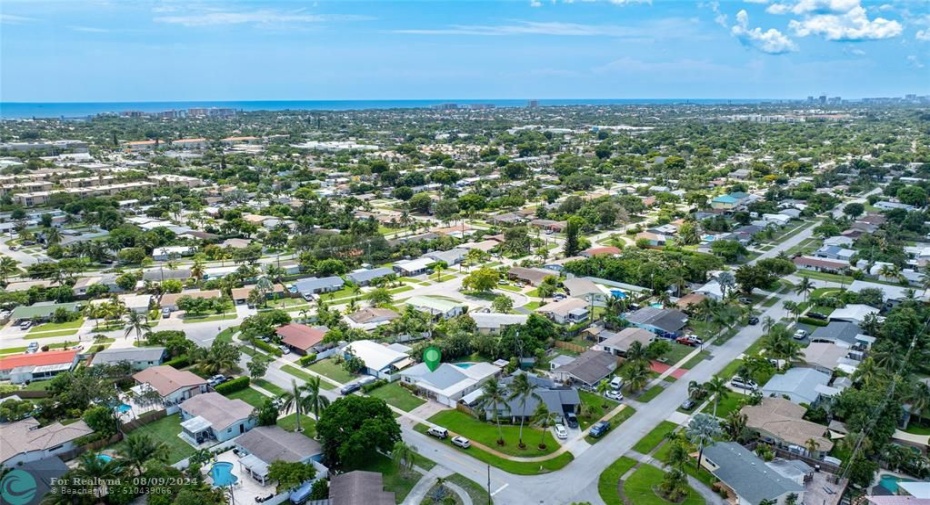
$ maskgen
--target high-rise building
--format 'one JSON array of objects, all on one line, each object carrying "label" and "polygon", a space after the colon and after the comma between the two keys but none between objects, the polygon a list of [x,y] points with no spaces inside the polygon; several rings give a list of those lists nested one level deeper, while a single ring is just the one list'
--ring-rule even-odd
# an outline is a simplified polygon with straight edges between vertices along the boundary
[{"label": "high-rise building", "polygon": [[538,100],[529,100],[528,103],[528,108],[537,108],[539,107],[539,103]]},{"label": "high-rise building", "polygon": [[819,97],[819,102],[821,105],[825,105],[827,102],[827,95],[824,94]]}]

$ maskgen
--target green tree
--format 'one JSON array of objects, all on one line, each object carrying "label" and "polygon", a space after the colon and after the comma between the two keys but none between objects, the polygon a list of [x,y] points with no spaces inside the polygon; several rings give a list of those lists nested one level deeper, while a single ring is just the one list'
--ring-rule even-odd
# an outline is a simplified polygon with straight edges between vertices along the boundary
[{"label": "green tree", "polygon": [[401,431],[393,413],[384,401],[377,398],[352,395],[339,398],[323,411],[317,425],[317,430],[323,449],[324,459],[330,467],[343,468],[358,468],[375,451],[390,452],[401,438]]},{"label": "green tree", "polygon": [[19,272],[18,266],[19,262],[7,256],[2,256],[4,257],[0,257],[0,281],[5,282],[13,275]]},{"label": "green tree", "polygon": [[[529,399],[533,398],[540,402],[540,398],[535,392],[535,385],[529,381],[527,374],[520,373],[514,377],[510,385],[510,391],[507,400],[512,401],[517,400],[521,408],[521,412],[526,412],[526,404]],[[525,448],[522,437],[525,420],[527,416],[523,415],[521,418],[519,434],[519,448]]]},{"label": "green tree", "polygon": [[509,297],[505,295],[497,295],[492,301],[491,307],[495,312],[502,313],[509,313],[513,308],[513,300]]},{"label": "green tree", "polygon": [[260,353],[256,353],[247,364],[250,376],[253,380],[262,378],[267,372],[269,365],[271,362],[271,358],[266,355]]},{"label": "green tree", "polygon": [[801,276],[801,279],[795,287],[795,293],[804,296],[804,301],[806,302],[810,293],[814,288],[814,284],[809,277],[805,276]]},{"label": "green tree", "polygon": [[506,397],[504,388],[500,385],[496,378],[492,378],[485,383],[482,389],[483,394],[479,402],[480,409],[485,411],[490,410],[493,418],[498,428],[499,437],[496,444],[503,446],[505,442],[503,437],[499,414],[501,405],[505,403]]},{"label": "green tree", "polygon": [[703,390],[709,394],[714,395],[714,404],[713,415],[716,416],[716,412],[720,401],[727,398],[730,390],[728,389],[726,380],[715,374],[711,379],[703,385]]},{"label": "green tree", "polygon": [[537,406],[534,411],[531,422],[533,426],[541,427],[541,437],[538,446],[541,449],[546,449],[545,438],[548,427],[553,415],[549,410],[545,403],[546,402],[538,402]]},{"label": "green tree", "polygon": [[416,461],[416,448],[401,441],[395,442],[395,445],[391,452],[391,456],[394,463],[400,467],[404,473],[409,474],[412,470]]},{"label": "green tree", "polygon": [[566,257],[576,256],[581,251],[580,242],[580,233],[585,224],[585,220],[579,216],[572,216],[568,218],[566,226],[566,236],[564,248],[564,252]]},{"label": "green tree", "polygon": [[287,414],[292,410],[294,410],[296,418],[296,432],[302,432],[303,430],[300,419],[301,414],[305,413],[302,398],[302,391],[294,379],[292,379],[292,386],[291,390],[282,394],[278,398],[278,403],[282,411]]},{"label": "green tree", "polygon": [[303,411],[311,413],[319,420],[322,412],[329,407],[330,403],[329,399],[321,393],[321,377],[315,376],[307,380],[306,384],[300,387],[300,391],[302,395],[301,402]]},{"label": "green tree", "polygon": [[151,325],[149,324],[147,316],[143,313],[142,313],[133,310],[128,313],[124,334],[127,339],[130,334],[135,333],[136,342],[138,345],[143,334],[151,330]]},{"label": "green tree", "polygon": [[152,461],[156,461],[167,464],[169,456],[169,450],[166,443],[156,439],[149,433],[136,432],[128,436],[118,452],[129,464],[135,468],[137,475],[141,475],[147,462]]},{"label": "green tree", "polygon": [[387,288],[382,287],[378,287],[367,293],[366,298],[369,303],[372,307],[384,307],[392,304],[393,300],[393,296]]},{"label": "green tree", "polygon": [[280,460],[276,460],[269,465],[268,470],[268,476],[270,480],[277,482],[276,493],[282,493],[293,489],[312,479],[316,476],[316,469],[312,464],[296,462],[289,462]]},{"label": "green tree", "polygon": [[716,439],[722,435],[722,431],[718,422],[715,417],[702,413],[697,413],[691,420],[685,430],[687,438],[699,447],[699,454],[697,460],[697,465],[698,469],[703,458],[703,452],[705,447],[714,444]]},{"label": "green tree", "polygon": [[433,204],[433,201],[429,194],[425,193],[417,193],[410,198],[407,202],[407,204],[411,211],[421,214],[429,214]]},{"label": "green tree", "polygon": [[436,274],[437,282],[441,282],[441,271],[448,269],[448,264],[444,261],[438,261],[432,265],[432,269]]},{"label": "green tree", "polygon": [[468,274],[462,281],[462,286],[467,290],[471,290],[481,292],[489,292],[496,287],[500,278],[500,272],[492,268],[483,267]]}]

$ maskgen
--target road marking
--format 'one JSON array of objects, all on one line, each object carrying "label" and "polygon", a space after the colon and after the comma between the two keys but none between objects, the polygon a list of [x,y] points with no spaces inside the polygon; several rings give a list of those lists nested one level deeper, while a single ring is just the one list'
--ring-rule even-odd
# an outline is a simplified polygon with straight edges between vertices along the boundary
[{"label": "road marking", "polygon": [[494,496],[509,486],[509,483],[505,483],[505,484],[493,492],[491,494],[492,498]]}]

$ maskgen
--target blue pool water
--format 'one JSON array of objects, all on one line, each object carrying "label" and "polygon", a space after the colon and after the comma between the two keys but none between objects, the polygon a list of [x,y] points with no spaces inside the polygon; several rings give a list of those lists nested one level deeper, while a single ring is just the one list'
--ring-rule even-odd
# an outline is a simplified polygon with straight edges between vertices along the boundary
[{"label": "blue pool water", "polygon": [[610,290],[612,296],[619,299],[623,299],[627,298],[627,296],[623,291],[616,289],[612,289],[614,290]]},{"label": "blue pool water", "polygon": [[225,487],[236,483],[238,479],[236,476],[232,475],[233,464],[229,462],[216,462],[211,468],[210,474],[213,482],[213,485],[219,487]]},{"label": "blue pool water", "polygon": [[125,413],[131,411],[131,406],[126,404],[120,404],[117,408],[118,412],[121,413]]},{"label": "blue pool water", "polygon": [[901,478],[890,474],[886,474],[880,477],[879,485],[888,491],[892,494],[897,494],[899,489],[898,482],[913,482],[913,480]]},{"label": "blue pool water", "polygon": [[702,240],[706,242],[710,242],[714,241],[715,237],[714,235],[703,235],[702,238]]},{"label": "blue pool water", "polygon": [[654,303],[650,305],[650,306],[654,308],[659,308],[659,309],[663,308],[663,305],[660,303]]},{"label": "blue pool water", "polygon": [[460,368],[466,369],[474,365],[472,364],[474,363],[457,363],[454,365]]},{"label": "blue pool water", "polygon": [[97,459],[104,462],[108,462],[112,461],[113,458],[111,456],[104,454],[98,454]]}]

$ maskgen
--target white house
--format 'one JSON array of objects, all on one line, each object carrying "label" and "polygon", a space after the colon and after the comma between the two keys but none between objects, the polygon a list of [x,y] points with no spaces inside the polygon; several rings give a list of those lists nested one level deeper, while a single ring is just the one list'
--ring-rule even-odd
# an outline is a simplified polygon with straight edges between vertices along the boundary
[{"label": "white house", "polygon": [[156,261],[167,261],[187,256],[193,255],[196,251],[196,247],[192,246],[166,246],[153,249],[152,259]]},{"label": "white house", "polygon": [[469,315],[475,321],[478,332],[483,334],[492,333],[497,333],[509,326],[520,325],[527,323],[528,316],[524,314],[508,314],[480,312],[474,312]]},{"label": "white house", "polygon": [[13,468],[23,463],[35,461],[71,451],[75,448],[74,441],[94,432],[83,420],[66,425],[56,422],[41,428],[38,421],[32,417],[20,421],[3,424],[0,430],[0,465],[9,468]]},{"label": "white house", "polygon": [[781,227],[786,226],[791,220],[790,216],[782,214],[763,214],[762,219],[764,221],[767,223],[775,224]]},{"label": "white house", "polygon": [[406,301],[407,304],[422,312],[426,312],[433,317],[438,317],[444,319],[455,317],[466,312],[467,308],[465,304],[453,301],[448,299],[430,296],[414,296]]},{"label": "white house", "polygon": [[210,392],[189,398],[180,404],[181,416],[182,437],[186,439],[194,445],[200,445],[211,441],[222,442],[232,439],[246,432],[256,426],[257,418],[252,415],[254,408],[243,400],[237,399],[230,399],[218,393]]},{"label": "white house", "polygon": [[379,378],[388,378],[397,370],[410,366],[413,362],[407,354],[370,340],[359,340],[348,344],[344,350],[347,356],[350,352],[363,361],[365,366],[364,373]]},{"label": "white house", "polygon": [[399,373],[403,382],[415,387],[422,393],[441,404],[452,407],[467,394],[479,390],[486,381],[500,373],[501,368],[489,363],[480,362],[459,365],[443,363],[434,371],[430,371],[425,363],[418,364]]},{"label": "white house", "polygon": [[153,389],[158,392],[166,406],[176,405],[194,396],[207,392],[207,381],[200,377],[188,371],[181,371],[167,365],[161,365],[148,368],[132,375],[140,386]]}]

